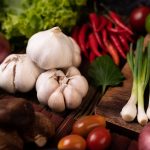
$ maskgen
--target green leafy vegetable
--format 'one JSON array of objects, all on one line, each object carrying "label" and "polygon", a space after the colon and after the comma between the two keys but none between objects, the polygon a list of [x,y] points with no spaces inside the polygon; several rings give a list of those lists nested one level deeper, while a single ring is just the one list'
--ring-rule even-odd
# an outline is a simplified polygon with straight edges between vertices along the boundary
[{"label": "green leafy vegetable", "polygon": [[9,38],[17,37],[20,36],[24,36],[28,38],[35,33],[41,30],[45,30],[52,27],[56,26],[60,26],[59,27],[67,32],[71,30],[72,26],[76,24],[78,17],[80,16],[79,13],[81,9],[86,4],[86,0],[31,0],[1,0],[3,5],[3,10],[0,10],[0,16],[4,16],[0,19],[0,22],[2,27],[2,31],[5,32],[6,36]]},{"label": "green leafy vegetable", "polygon": [[97,57],[92,63],[89,68],[88,73],[89,77],[90,77],[93,84],[98,87],[101,86],[102,86],[102,93],[104,93],[106,89],[107,86],[114,86],[120,84],[121,82],[124,78],[120,71],[120,69],[116,66],[111,58],[107,55],[99,57]]}]

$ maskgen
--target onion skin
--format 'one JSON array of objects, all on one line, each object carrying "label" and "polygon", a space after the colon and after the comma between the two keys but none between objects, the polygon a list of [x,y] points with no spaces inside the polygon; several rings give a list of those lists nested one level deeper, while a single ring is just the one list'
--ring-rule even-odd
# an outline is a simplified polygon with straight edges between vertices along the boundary
[{"label": "onion skin", "polygon": [[133,29],[134,30],[138,32],[139,33],[145,32],[145,20],[147,16],[150,12],[150,7],[146,6],[140,6],[138,7],[133,9],[131,13],[130,14],[129,20],[130,24]]},{"label": "onion skin", "polygon": [[150,123],[149,123],[145,126],[144,126],[139,135],[138,142],[138,150],[150,150]]}]

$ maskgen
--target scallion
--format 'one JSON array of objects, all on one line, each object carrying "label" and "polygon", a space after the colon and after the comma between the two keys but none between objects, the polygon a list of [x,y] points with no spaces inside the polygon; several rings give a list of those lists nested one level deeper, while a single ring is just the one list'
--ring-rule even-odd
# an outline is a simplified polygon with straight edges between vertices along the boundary
[{"label": "scallion", "polygon": [[[133,51],[132,47],[131,45],[130,51],[127,56],[127,61],[131,69],[133,77],[133,82],[131,94],[130,98],[127,103],[122,109],[121,114],[122,118],[126,121],[133,121],[137,114],[137,118],[138,122],[142,125],[144,125],[148,122],[148,118],[145,112],[144,107],[144,95],[146,87],[149,81],[150,75],[150,44],[147,45],[149,46],[145,48],[143,44],[144,44],[144,38],[142,37],[137,40],[135,55]],[[138,109],[136,106],[137,103]]]}]

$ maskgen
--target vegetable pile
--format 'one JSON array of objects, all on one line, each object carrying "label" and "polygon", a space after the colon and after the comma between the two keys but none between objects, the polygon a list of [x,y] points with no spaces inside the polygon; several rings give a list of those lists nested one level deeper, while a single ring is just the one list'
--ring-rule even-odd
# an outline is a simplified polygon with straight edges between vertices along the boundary
[{"label": "vegetable pile", "polygon": [[[150,32],[150,8],[143,6],[135,10],[124,20],[120,14],[112,10],[107,10],[104,5],[99,2],[94,0],[89,2],[97,4],[106,11],[97,12],[89,9],[84,9],[88,0],[19,0],[1,0],[0,11],[0,32],[3,32],[5,36],[0,33],[0,88],[10,93],[14,94],[18,92],[28,92],[35,88],[37,99],[39,103],[47,107],[52,111],[60,113],[66,110],[70,110],[62,114],[65,115],[73,109],[79,108],[89,90],[88,81],[97,87],[94,98],[98,99],[90,104],[90,100],[80,114],[84,114],[85,109],[91,104],[90,108],[86,113],[92,114],[94,110],[92,105],[97,105],[97,100],[99,100],[99,88],[101,88],[100,94],[104,94],[108,86],[116,86],[122,83],[124,77],[121,72],[121,68],[126,62],[129,64],[133,77],[133,81],[131,95],[129,100],[120,113],[123,119],[128,122],[134,121],[137,116],[138,123],[144,126],[150,118],[150,44],[145,46],[143,37],[139,38],[136,43],[136,35],[140,34],[144,31]],[[23,149],[23,143],[34,143],[39,147],[43,147],[49,138],[55,134],[54,125],[46,118],[42,114],[35,112],[31,103],[23,99],[19,99],[12,98],[12,102],[5,99],[0,101],[0,138],[4,139],[0,141],[0,145],[11,147],[15,146],[19,149]],[[73,124],[71,134],[64,137],[57,144],[58,150],[64,150],[68,149],[75,150],[104,150],[109,149],[113,139],[111,133],[106,127],[106,121],[104,117],[96,115],[88,115],[80,118]],[[26,44],[25,48],[26,52],[22,54],[10,54],[10,49],[14,47],[9,44],[18,38]],[[88,65],[87,74],[88,80],[83,76],[78,68],[82,62],[82,58],[88,61]],[[14,127],[8,132],[5,127]],[[139,11],[142,18],[137,18]],[[144,135],[140,134],[141,142]],[[80,110],[81,106],[79,110],[75,111],[75,116]],[[66,122],[61,124],[68,127]],[[149,98],[145,93],[149,93]],[[83,10],[87,10],[86,14]]]},{"label": "vegetable pile", "polygon": [[[131,44],[130,51],[127,56],[127,61],[131,69],[133,77],[133,83],[132,87],[131,96],[127,103],[122,109],[121,114],[122,118],[126,121],[133,121],[137,115],[137,119],[139,123],[139,124],[143,125],[147,124],[148,120],[149,118],[150,120],[150,109],[148,105],[147,112],[145,112],[144,107],[144,103],[149,100],[146,100],[144,96],[144,95],[146,87],[150,81],[150,46],[149,42],[148,45],[144,46],[144,38],[142,37],[138,39],[136,46],[135,55]],[[137,108],[136,106],[137,104]]]},{"label": "vegetable pile", "polygon": [[121,18],[117,13],[113,11],[109,11],[108,14],[103,15],[92,12],[88,14],[89,20],[85,23],[80,26],[76,26],[73,30],[72,33],[72,37],[76,40],[79,45],[84,56],[91,62],[97,57],[105,54],[109,54],[112,58],[116,65],[120,65],[120,59],[124,60],[126,59],[126,55],[129,49],[129,45],[128,44],[133,41],[133,33],[131,29],[123,22]]}]

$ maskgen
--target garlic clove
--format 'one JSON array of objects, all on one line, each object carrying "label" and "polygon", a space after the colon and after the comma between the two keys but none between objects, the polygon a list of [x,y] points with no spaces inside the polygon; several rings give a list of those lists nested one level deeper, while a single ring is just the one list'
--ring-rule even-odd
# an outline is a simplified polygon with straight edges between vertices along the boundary
[{"label": "garlic clove", "polygon": [[65,99],[66,107],[70,109],[74,109],[78,107],[81,103],[82,101],[82,97],[79,92],[75,90],[77,89],[74,89],[71,85],[67,85],[67,87],[65,88],[63,92]]},{"label": "garlic clove", "polygon": [[26,54],[19,54],[21,55],[16,55],[18,56],[18,60],[16,64],[14,80],[15,87],[17,91],[26,92],[30,91],[34,86],[39,75],[43,70],[36,66]]},{"label": "garlic clove", "polygon": [[78,67],[81,63],[81,59],[80,48],[76,42],[72,37],[69,37],[73,44],[74,55],[73,60],[73,66]]},{"label": "garlic clove", "polygon": [[74,76],[69,80],[68,84],[75,88],[82,96],[83,97],[87,94],[88,90],[88,83],[84,76],[80,75],[76,75]]},{"label": "garlic clove", "polygon": [[73,65],[74,49],[74,47],[69,37],[62,32],[59,27],[54,27],[48,30],[39,32],[33,35],[28,41],[27,47],[26,49],[27,55],[29,55],[34,62],[40,67],[47,70],[49,69],[58,68],[65,68]]},{"label": "garlic clove", "polygon": [[14,82],[14,73],[15,73],[14,71],[16,63],[15,62],[11,62],[6,65],[5,63],[2,63],[0,66],[0,87],[5,90],[11,93],[15,93],[16,89],[15,91]]},{"label": "garlic clove", "polygon": [[76,68],[76,67],[72,66],[70,67],[65,71],[67,71],[66,74],[67,77],[71,77],[75,75],[81,75],[80,71]]},{"label": "garlic clove", "polygon": [[60,87],[56,89],[51,95],[48,100],[48,106],[53,110],[57,112],[61,112],[65,110],[65,105],[64,96],[63,96],[61,87]]},{"label": "garlic clove", "polygon": [[37,97],[40,103],[47,105],[48,104],[48,100],[50,96],[59,86],[59,84],[55,76],[56,70],[50,70],[52,71],[48,71],[41,74],[38,78],[36,84]]}]

